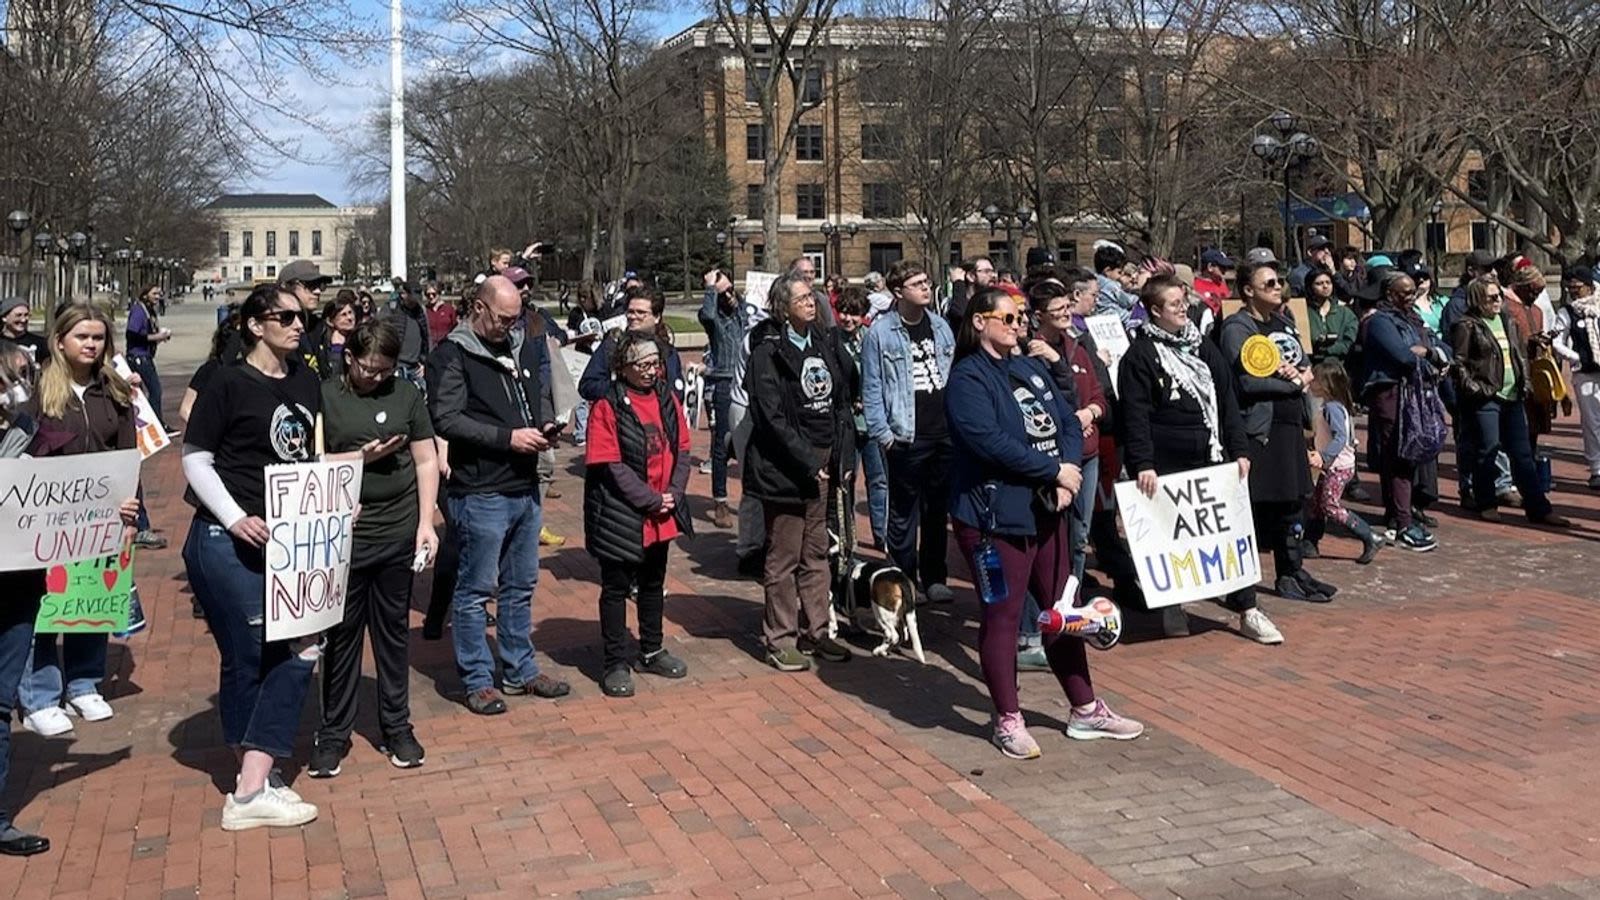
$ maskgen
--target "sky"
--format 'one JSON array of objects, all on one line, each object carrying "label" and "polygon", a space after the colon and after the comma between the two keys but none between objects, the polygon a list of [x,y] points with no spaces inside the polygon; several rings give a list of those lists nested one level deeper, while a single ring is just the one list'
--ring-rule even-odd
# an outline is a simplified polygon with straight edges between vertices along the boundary
[{"label": "sky", "polygon": [[[292,95],[300,109],[328,125],[321,133],[303,136],[294,158],[284,158],[265,149],[255,161],[262,172],[229,185],[229,191],[244,193],[266,192],[315,193],[336,204],[345,205],[371,200],[370,190],[360,190],[349,182],[352,173],[351,148],[374,112],[388,109],[389,62],[386,54],[357,69],[341,73],[339,85],[320,84],[300,73],[286,72],[282,83],[287,95]],[[656,25],[659,37],[676,34],[706,14],[700,3],[668,2]],[[388,19],[388,3],[381,0],[351,0],[358,14],[364,11],[386,26]],[[407,82],[427,72],[426,63],[413,55],[406,59]]]}]

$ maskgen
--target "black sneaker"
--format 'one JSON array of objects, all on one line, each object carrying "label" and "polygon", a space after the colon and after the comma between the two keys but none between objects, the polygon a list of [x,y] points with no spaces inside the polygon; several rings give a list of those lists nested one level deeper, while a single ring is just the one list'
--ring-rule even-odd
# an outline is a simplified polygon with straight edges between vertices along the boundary
[{"label": "black sneaker", "polygon": [[502,689],[506,695],[515,696],[532,695],[547,699],[551,699],[567,696],[570,692],[570,685],[566,682],[558,680],[544,674],[540,674],[531,682],[524,684],[508,681],[503,682]]},{"label": "black sneaker", "polygon": [[685,677],[688,671],[687,664],[664,649],[648,654],[643,654],[636,665],[639,671],[671,679],[677,679]]},{"label": "black sneaker", "polygon": [[606,696],[615,698],[630,697],[634,695],[634,685],[629,667],[625,665],[617,665],[607,671],[604,675],[601,682],[602,691]]},{"label": "black sneaker", "polygon": [[1398,534],[1394,540],[1397,546],[1416,552],[1427,552],[1437,548],[1437,540],[1430,535],[1418,523],[1414,523]]},{"label": "black sneaker", "polygon": [[846,647],[835,639],[825,636],[818,639],[814,639],[807,636],[801,636],[797,642],[797,647],[800,653],[807,656],[814,656],[830,662],[847,662],[854,657],[852,652]]},{"label": "black sneaker", "polygon": [[425,750],[415,738],[412,728],[408,726],[385,737],[379,751],[387,754],[392,765],[398,768],[414,768],[423,765],[425,761]]},{"label": "black sneaker", "polygon": [[1292,576],[1278,576],[1275,585],[1276,593],[1284,599],[1306,602],[1325,603],[1332,599],[1325,595],[1314,591],[1308,590],[1297,580]]},{"label": "black sneaker", "polygon": [[1307,570],[1301,569],[1295,573],[1294,578],[1308,591],[1322,594],[1331,599],[1338,593],[1338,588],[1313,576]]},{"label": "black sneaker", "polygon": [[313,778],[331,778],[339,775],[342,770],[342,761],[350,750],[350,742],[346,739],[333,738],[324,740],[318,740],[313,749],[306,773]]},{"label": "black sneaker", "polygon": [[480,715],[496,715],[505,713],[507,709],[505,702],[491,686],[468,694],[466,701],[468,708],[473,712]]}]

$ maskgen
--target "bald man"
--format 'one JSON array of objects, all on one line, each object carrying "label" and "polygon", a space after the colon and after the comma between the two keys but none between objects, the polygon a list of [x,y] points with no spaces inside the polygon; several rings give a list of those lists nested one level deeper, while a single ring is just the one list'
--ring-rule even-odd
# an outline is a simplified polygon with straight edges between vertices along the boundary
[{"label": "bald man", "polygon": [[467,707],[481,716],[505,713],[506,705],[494,683],[495,659],[487,645],[485,601],[497,594],[497,648],[503,669],[503,693],[554,698],[569,693],[569,685],[540,672],[531,639],[533,591],[537,581],[542,510],[537,474],[538,454],[550,447],[558,431],[551,390],[550,361],[544,340],[526,340],[522,326],[523,304],[516,285],[497,274],[480,283],[469,314],[436,348],[427,367],[430,411],[438,434],[448,442],[449,477],[444,498],[461,555],[451,609],[455,657],[467,694]]}]

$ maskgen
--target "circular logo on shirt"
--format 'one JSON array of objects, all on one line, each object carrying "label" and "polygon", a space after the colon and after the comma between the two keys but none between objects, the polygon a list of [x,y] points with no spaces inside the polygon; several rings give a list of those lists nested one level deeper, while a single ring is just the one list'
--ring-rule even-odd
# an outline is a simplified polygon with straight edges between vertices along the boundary
[{"label": "circular logo on shirt", "polygon": [[1284,331],[1274,331],[1267,336],[1277,348],[1283,360],[1296,368],[1300,368],[1304,362],[1303,350],[1297,337],[1292,333]]},{"label": "circular logo on shirt", "polygon": [[1021,413],[1026,432],[1030,439],[1037,441],[1054,437],[1057,432],[1057,427],[1054,419],[1033,392],[1023,387],[1019,387],[1014,390],[1013,395]]},{"label": "circular logo on shirt", "polygon": [[273,450],[279,458],[287,462],[297,462],[310,461],[312,454],[312,437],[306,425],[314,418],[306,407],[296,404],[298,416],[287,407],[279,404],[274,411],[270,428],[269,440]]},{"label": "circular logo on shirt", "polygon": [[1282,361],[1282,354],[1276,342],[1265,336],[1257,334],[1247,338],[1241,348],[1240,355],[1241,364],[1245,372],[1255,377],[1268,377],[1275,373]]},{"label": "circular logo on shirt", "polygon": [[811,401],[819,401],[830,397],[832,392],[831,374],[824,360],[818,357],[807,357],[804,362],[800,378],[801,387],[806,398]]}]

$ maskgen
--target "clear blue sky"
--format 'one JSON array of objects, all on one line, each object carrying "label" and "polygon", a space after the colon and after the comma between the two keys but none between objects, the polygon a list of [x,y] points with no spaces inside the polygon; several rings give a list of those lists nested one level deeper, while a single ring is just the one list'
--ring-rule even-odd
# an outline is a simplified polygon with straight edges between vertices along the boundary
[{"label": "clear blue sky", "polygon": [[[371,114],[386,107],[388,86],[388,61],[386,55],[342,76],[350,84],[333,89],[288,75],[284,82],[298,106],[332,125],[327,135],[305,136],[298,159],[265,156],[257,160],[264,171],[261,177],[229,185],[230,190],[241,192],[273,192],[316,193],[337,204],[353,203],[370,198],[359,196],[349,183],[351,168],[348,143],[358,138]],[[697,3],[670,3],[658,19],[657,31],[659,37],[672,36],[708,13]],[[368,10],[374,22],[387,25],[387,0],[352,0],[358,11]],[[405,66],[412,77],[425,69],[413,55]]]}]

